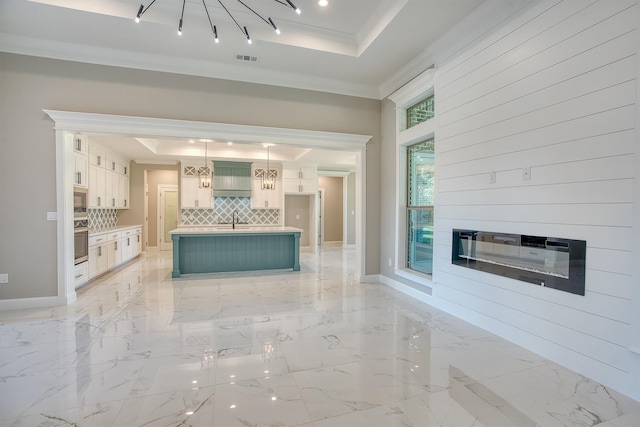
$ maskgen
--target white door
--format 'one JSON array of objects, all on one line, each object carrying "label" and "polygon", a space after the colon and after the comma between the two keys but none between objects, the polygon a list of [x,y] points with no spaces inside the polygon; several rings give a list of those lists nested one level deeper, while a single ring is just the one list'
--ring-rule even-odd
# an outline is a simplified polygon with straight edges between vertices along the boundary
[{"label": "white door", "polygon": [[160,250],[172,250],[172,241],[169,232],[177,227],[179,215],[178,196],[178,191],[177,186],[173,185],[159,185],[158,210],[158,234]]}]

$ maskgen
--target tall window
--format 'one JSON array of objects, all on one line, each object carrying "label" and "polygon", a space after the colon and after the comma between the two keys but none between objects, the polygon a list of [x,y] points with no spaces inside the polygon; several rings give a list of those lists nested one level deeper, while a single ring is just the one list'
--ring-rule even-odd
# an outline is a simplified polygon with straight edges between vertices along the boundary
[{"label": "tall window", "polygon": [[434,109],[434,105],[435,101],[434,96],[431,96],[410,107],[406,109],[407,123],[407,129],[433,118],[435,113]]},{"label": "tall window", "polygon": [[433,222],[434,190],[434,139],[430,139],[407,147],[407,246],[406,267],[428,275],[432,275],[433,253]]}]

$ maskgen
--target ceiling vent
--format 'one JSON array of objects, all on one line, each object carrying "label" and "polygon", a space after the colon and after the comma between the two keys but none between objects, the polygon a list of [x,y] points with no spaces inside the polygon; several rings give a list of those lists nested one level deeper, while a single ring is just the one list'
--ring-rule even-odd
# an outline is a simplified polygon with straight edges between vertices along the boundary
[{"label": "ceiling vent", "polygon": [[236,57],[237,60],[251,62],[255,62],[257,61],[257,57],[253,56],[237,54]]}]

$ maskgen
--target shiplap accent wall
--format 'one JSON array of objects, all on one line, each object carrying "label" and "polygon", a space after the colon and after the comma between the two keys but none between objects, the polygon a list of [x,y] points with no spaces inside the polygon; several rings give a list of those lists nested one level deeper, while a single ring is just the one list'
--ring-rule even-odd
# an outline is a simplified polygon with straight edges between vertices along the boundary
[{"label": "shiplap accent wall", "polygon": [[[634,0],[540,1],[435,68],[437,190],[435,231],[434,302],[443,308],[638,399],[640,394],[633,380],[633,356],[628,348],[631,342],[631,302],[634,291],[633,220],[634,180],[639,171],[634,163],[636,106],[636,80],[638,76],[638,3]],[[451,265],[451,229],[462,228],[587,240],[586,296],[579,296]],[[523,168],[530,168],[531,180],[523,180]],[[492,171],[497,180],[489,182]]]}]

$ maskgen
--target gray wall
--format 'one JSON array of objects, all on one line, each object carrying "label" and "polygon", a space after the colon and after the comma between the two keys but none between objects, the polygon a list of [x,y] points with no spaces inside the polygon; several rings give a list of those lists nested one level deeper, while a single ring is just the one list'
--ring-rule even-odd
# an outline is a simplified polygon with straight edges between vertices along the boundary
[{"label": "gray wall", "polygon": [[157,217],[158,215],[158,189],[159,185],[173,185],[178,186],[178,171],[174,170],[148,170],[147,177],[149,196],[148,203],[149,205],[148,210],[149,222],[147,244],[152,247],[156,247],[159,245],[157,229],[158,225]]},{"label": "gray wall", "polygon": [[345,244],[350,245],[354,245],[356,240],[355,237],[355,228],[356,220],[355,222],[356,202],[355,198],[356,184],[355,173],[351,173],[345,178],[347,181],[347,216],[345,219],[347,223],[347,236]]},{"label": "gray wall", "polygon": [[323,240],[326,242],[337,242],[343,240],[343,185],[343,178],[339,177],[321,176],[318,179],[318,187],[324,189],[324,227]]},{"label": "gray wall", "polygon": [[[55,154],[55,137],[52,123],[41,110],[48,109],[253,125],[373,135],[367,147],[367,199],[365,274],[377,274],[379,270],[380,101],[325,93],[196,77],[70,62],[2,53],[0,59],[0,167],[2,184],[0,188],[0,273],[9,273],[10,283],[0,287],[0,299],[53,296],[57,295],[56,221],[46,221],[46,211],[56,211]],[[138,210],[122,215],[122,220],[139,223]],[[132,194],[132,203],[137,198]]]},{"label": "gray wall", "polygon": [[310,228],[310,197],[314,196],[302,195],[285,195],[285,217],[284,222],[285,226],[295,227],[304,230],[301,234],[300,241],[300,246],[309,246],[309,233],[313,231]]},{"label": "gray wall", "polygon": [[[178,184],[179,165],[174,165],[137,164],[131,161],[130,186],[130,201],[131,207],[127,210],[122,210],[118,212],[118,225],[140,225],[144,224],[144,175],[145,171],[153,172],[155,171],[175,174],[175,182],[165,182],[168,184]],[[150,196],[149,207],[149,228],[157,226],[155,218],[151,224],[152,218],[151,214],[152,203]],[[148,230],[147,238],[151,246],[155,246],[150,239],[152,230]],[[147,243],[143,241],[143,250],[146,250]],[[149,192],[154,191],[149,182]],[[154,190],[157,195],[157,184]],[[157,234],[154,227],[153,235]],[[172,180],[167,177],[166,180]],[[155,204],[153,208],[155,211]]]}]

